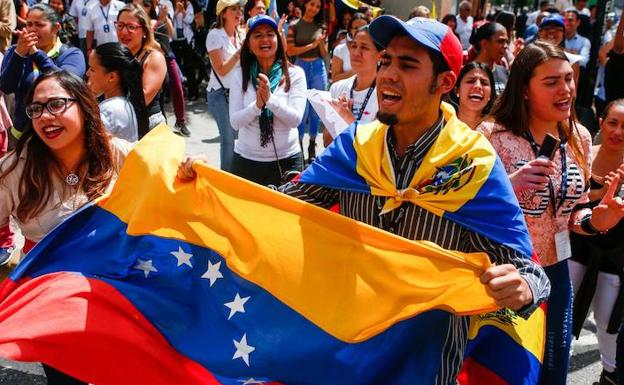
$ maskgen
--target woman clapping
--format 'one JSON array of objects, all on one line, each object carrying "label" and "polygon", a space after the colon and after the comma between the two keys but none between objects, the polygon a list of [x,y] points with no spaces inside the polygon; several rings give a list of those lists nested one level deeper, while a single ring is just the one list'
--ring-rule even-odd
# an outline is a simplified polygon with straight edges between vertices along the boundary
[{"label": "woman clapping", "polygon": [[298,141],[298,126],[302,119],[306,103],[306,85],[305,76],[302,69],[289,64],[282,41],[278,33],[278,26],[272,18],[264,15],[259,15],[250,19],[248,24],[249,30],[241,50],[241,71],[236,71],[232,81],[229,109],[232,127],[240,133],[235,145],[232,173],[264,185],[278,185],[287,171],[300,171],[302,167],[302,156]]}]

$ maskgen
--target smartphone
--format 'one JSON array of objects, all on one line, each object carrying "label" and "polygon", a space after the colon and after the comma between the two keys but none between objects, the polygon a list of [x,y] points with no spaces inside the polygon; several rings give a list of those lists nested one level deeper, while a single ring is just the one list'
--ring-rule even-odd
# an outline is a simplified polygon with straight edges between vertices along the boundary
[{"label": "smartphone", "polygon": [[543,158],[552,159],[561,141],[550,134],[546,134],[541,147],[538,153],[538,158],[542,157]]}]

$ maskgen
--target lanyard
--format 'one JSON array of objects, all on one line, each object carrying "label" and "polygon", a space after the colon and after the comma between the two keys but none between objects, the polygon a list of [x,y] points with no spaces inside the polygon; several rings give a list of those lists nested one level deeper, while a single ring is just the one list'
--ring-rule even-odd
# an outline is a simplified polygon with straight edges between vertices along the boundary
[{"label": "lanyard", "polygon": [[[561,134],[561,130],[559,130],[560,142],[560,151],[562,170],[562,177],[561,186],[559,192],[559,201],[557,205],[555,194],[555,189],[551,179],[548,176],[548,180],[549,199],[553,207],[553,216],[556,216],[557,211],[562,207],[567,197],[567,190],[568,186],[567,179],[567,162],[565,146],[566,142]],[[539,147],[535,141],[530,131],[527,131],[525,137],[531,146],[536,158],[539,152]]]},{"label": "lanyard", "polygon": [[105,13],[103,8],[104,7],[100,6],[99,7],[104,18],[107,24],[108,24],[108,17],[110,13],[110,8],[111,4],[109,4],[108,13]]},{"label": "lanyard", "polygon": [[[355,119],[356,121],[360,121],[362,117],[367,105],[370,98],[372,94],[375,89],[376,84],[376,80],[375,79],[369,88],[361,107]],[[350,90],[350,100],[354,101],[353,100],[354,96],[354,91],[357,84],[357,76],[354,80],[354,81]],[[355,110],[354,112],[352,107],[352,112],[355,116],[356,115]]]}]

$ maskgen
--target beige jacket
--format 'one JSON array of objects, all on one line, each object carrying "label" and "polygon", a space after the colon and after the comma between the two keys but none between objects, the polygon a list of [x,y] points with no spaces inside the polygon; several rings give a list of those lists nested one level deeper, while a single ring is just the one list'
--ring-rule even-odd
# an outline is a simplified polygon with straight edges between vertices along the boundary
[{"label": "beige jacket", "polygon": [[11,42],[12,33],[16,28],[16,12],[14,4],[12,0],[0,0],[0,52],[5,53],[6,49],[10,46]]}]

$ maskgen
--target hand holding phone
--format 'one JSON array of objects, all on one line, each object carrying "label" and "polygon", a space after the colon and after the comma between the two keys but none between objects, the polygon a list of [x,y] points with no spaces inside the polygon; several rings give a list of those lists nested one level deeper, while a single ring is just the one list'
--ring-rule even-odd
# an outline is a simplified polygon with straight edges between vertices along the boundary
[{"label": "hand holding phone", "polygon": [[552,175],[556,172],[555,163],[551,160],[543,157],[539,157],[530,161],[509,175],[514,191],[519,192],[528,190],[539,191],[543,189],[549,180],[548,176]]}]

